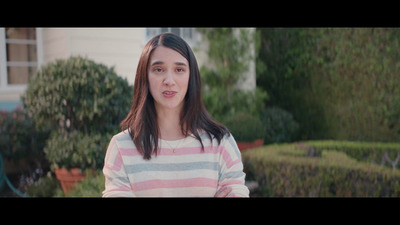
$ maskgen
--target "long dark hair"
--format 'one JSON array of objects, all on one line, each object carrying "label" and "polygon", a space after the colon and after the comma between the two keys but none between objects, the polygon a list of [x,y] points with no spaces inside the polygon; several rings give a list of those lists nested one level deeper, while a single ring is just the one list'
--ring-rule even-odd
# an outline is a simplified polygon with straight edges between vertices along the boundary
[{"label": "long dark hair", "polygon": [[186,58],[189,63],[190,73],[189,78],[188,89],[184,99],[184,106],[180,115],[180,124],[183,135],[188,136],[191,132],[201,144],[203,151],[204,146],[199,133],[201,130],[206,132],[212,141],[212,135],[219,143],[224,136],[229,134],[229,130],[222,124],[216,121],[210,116],[203,103],[201,95],[201,80],[200,73],[196,59],[189,45],[180,37],[172,33],[163,33],[154,37],[145,45],[138,63],[134,86],[134,96],[130,111],[127,116],[120,124],[122,130],[128,129],[131,137],[138,151],[142,154],[144,159],[151,159],[152,154],[157,155],[158,141],[160,131],[157,122],[157,117],[153,98],[149,90],[148,73],[149,60],[153,51],[159,46],[164,46],[176,51]]}]

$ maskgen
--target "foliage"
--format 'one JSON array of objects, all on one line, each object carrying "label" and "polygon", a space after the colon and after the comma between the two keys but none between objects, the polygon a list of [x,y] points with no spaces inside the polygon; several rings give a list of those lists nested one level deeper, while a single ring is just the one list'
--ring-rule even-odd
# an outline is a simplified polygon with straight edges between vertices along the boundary
[{"label": "foliage", "polygon": [[105,187],[105,178],[101,170],[98,170],[93,174],[89,172],[86,172],[87,176],[84,180],[76,184],[74,188],[71,191],[66,197],[102,197],[102,192],[104,191]]},{"label": "foliage", "polygon": [[309,156],[306,149],[300,147],[296,144],[276,144],[262,147],[245,152],[242,155],[246,173],[248,179],[258,180],[261,192],[263,196],[296,197],[396,197],[400,196],[400,171],[389,169],[385,167],[360,161],[350,157],[343,152],[339,152],[334,150],[322,150],[321,155],[317,156]]},{"label": "foliage", "polygon": [[259,118],[249,114],[245,113],[238,113],[224,120],[224,123],[228,128],[234,137],[236,141],[249,142],[251,142],[257,139],[261,139],[264,138],[264,128],[263,124]]},{"label": "foliage", "polygon": [[[307,145],[314,148],[318,151],[326,150],[330,150],[342,152],[358,161],[380,165],[385,165],[389,167],[389,168],[393,168],[393,166],[387,162],[385,153],[390,160],[395,161],[396,157],[400,154],[400,144],[398,143],[369,142],[340,141],[308,141],[304,143]],[[400,164],[396,164],[395,166],[400,167]]]},{"label": "foliage", "polygon": [[42,126],[40,130],[36,130],[34,126],[34,121],[26,113],[24,109],[18,108],[11,112],[0,112],[0,152],[4,158],[14,160],[18,160],[24,158],[29,158],[39,156],[43,154],[44,141],[48,138],[49,134],[49,128]]},{"label": "foliage", "polygon": [[88,168],[99,169],[103,167],[105,152],[110,139],[111,139],[112,134],[86,134],[80,131],[74,131],[67,133],[65,133],[54,131],[46,142],[46,145],[44,151],[52,169],[64,167],[68,169],[75,168],[87,169]]},{"label": "foliage", "polygon": [[325,126],[324,119],[323,109],[318,100],[319,96],[313,95],[310,83],[310,75],[313,71],[312,66],[310,69],[308,66],[312,60],[311,50],[314,45],[315,39],[309,33],[310,29],[294,28],[263,28],[259,30],[261,38],[261,48],[257,57],[259,61],[264,61],[266,68],[262,71],[257,70],[257,84],[269,93],[269,98],[265,105],[276,106],[289,112],[293,115],[294,119],[299,123],[299,131],[301,139],[319,139],[324,138],[327,130]]},{"label": "foliage", "polygon": [[261,117],[262,121],[265,126],[265,130],[264,141],[265,144],[273,143],[288,142],[294,141],[297,136],[297,134],[299,127],[298,123],[294,120],[292,115],[288,112],[284,110],[277,107],[269,107],[264,110],[264,112]]},{"label": "foliage", "polygon": [[301,139],[336,139],[370,141],[400,141],[400,85],[400,77],[395,75],[400,72],[400,29],[395,28],[264,28],[260,29],[262,45],[258,58],[266,63],[265,71],[257,73],[257,83],[269,93],[270,97],[267,104],[278,106],[292,113],[295,120],[299,122]]},{"label": "foliage", "polygon": [[26,192],[29,197],[51,197],[55,194],[57,189],[61,189],[61,186],[59,182],[55,177],[50,174],[52,173],[47,173],[47,175],[39,178],[39,179],[27,187],[27,191]]},{"label": "foliage", "polygon": [[215,71],[217,72],[216,76],[208,76],[208,73],[203,75],[207,84],[214,86],[219,86],[229,88],[233,88],[242,75],[242,73],[248,70],[248,61],[253,59],[250,49],[253,41],[248,29],[220,28],[200,28],[197,30],[207,38],[209,44],[208,49],[208,57],[215,67]]},{"label": "foliage", "polygon": [[102,197],[102,191],[104,190],[105,178],[103,175],[101,170],[95,170],[94,172],[90,170],[86,170],[85,173],[87,174],[85,179],[80,182],[77,182],[73,188],[68,195],[65,195],[58,180],[53,176],[49,173],[32,184],[27,188],[27,193],[29,197]]},{"label": "foliage", "polygon": [[216,88],[211,89],[203,95],[203,100],[206,107],[210,114],[219,121],[223,121],[225,118],[233,116],[239,113],[245,113],[259,117],[260,113],[264,106],[264,100],[267,96],[266,92],[260,91],[262,89],[256,88],[255,92],[249,91],[237,90],[233,90],[229,92],[224,92],[222,88]]},{"label": "foliage", "polygon": [[128,83],[127,80],[120,77],[115,73],[114,69],[85,58],[79,57],[71,57],[66,60],[57,60],[42,67],[35,75],[31,77],[26,93],[22,97],[23,103],[28,112],[37,122],[38,126],[49,123],[55,128],[67,131],[79,130],[87,133],[100,131],[105,132],[115,131],[118,127],[119,123],[127,113],[132,99],[133,89]]},{"label": "foliage", "polygon": [[250,50],[258,46],[256,43],[258,33],[250,31],[249,29],[227,28],[199,28],[198,31],[206,37],[209,45],[207,51],[209,63],[205,66],[203,65],[200,69],[202,77],[203,87],[203,99],[206,106],[211,115],[220,121],[224,118],[231,116],[237,113],[244,112],[258,116],[263,108],[263,102],[268,96],[266,92],[258,88],[254,90],[248,91],[239,88],[239,84],[244,80],[244,75],[249,69],[249,62],[256,59]]},{"label": "foliage", "polygon": [[106,145],[112,137],[109,135],[118,131],[120,121],[125,117],[129,110],[133,92],[132,86],[128,84],[127,80],[120,77],[115,73],[114,69],[82,57],[71,57],[65,60],[57,60],[42,67],[35,75],[30,78],[26,93],[22,97],[23,103],[29,115],[35,120],[37,127],[48,125],[52,127],[51,137],[47,140],[44,150],[45,155],[52,168],[63,167],[67,168],[78,167],[82,169],[102,167]]}]

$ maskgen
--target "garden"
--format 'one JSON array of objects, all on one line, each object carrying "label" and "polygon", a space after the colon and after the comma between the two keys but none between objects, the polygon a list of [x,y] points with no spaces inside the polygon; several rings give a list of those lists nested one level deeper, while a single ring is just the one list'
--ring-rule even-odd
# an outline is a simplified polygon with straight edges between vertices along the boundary
[{"label": "garden", "polygon": [[[24,175],[20,177],[19,192],[27,194],[21,195],[46,197],[70,195],[93,196],[91,187],[104,188],[104,180],[101,173],[103,167],[106,148],[113,134],[119,132],[119,124],[128,112],[133,94],[133,88],[127,81],[116,74],[114,69],[82,57],[71,57],[66,60],[58,60],[43,67],[30,79],[28,87],[22,98],[23,107],[11,112],[2,113],[0,119],[0,129],[1,137],[0,142],[1,154],[4,159],[4,168],[13,171],[24,170]],[[75,182],[82,182],[78,184],[84,188],[74,187]],[[81,194],[76,194],[79,189]]]},{"label": "garden", "polygon": [[[213,63],[201,67],[203,100],[211,115],[228,127],[235,138],[241,151],[247,183],[255,184],[251,189],[250,197],[400,197],[400,79],[400,28],[261,28],[256,30],[224,28],[201,28],[197,30],[209,41],[208,60]],[[68,59],[55,61],[43,66],[30,80],[26,92],[22,97],[22,106],[11,112],[0,112],[0,188],[0,192],[7,192],[10,196],[49,197],[100,197],[104,187],[104,177],[101,171],[107,146],[113,134],[119,132],[119,124],[128,112],[133,94],[133,87],[124,79],[117,75],[113,69],[84,57],[75,56]],[[256,62],[256,89],[248,91],[238,87],[251,60]],[[254,46],[255,54],[247,54],[250,45]]]}]

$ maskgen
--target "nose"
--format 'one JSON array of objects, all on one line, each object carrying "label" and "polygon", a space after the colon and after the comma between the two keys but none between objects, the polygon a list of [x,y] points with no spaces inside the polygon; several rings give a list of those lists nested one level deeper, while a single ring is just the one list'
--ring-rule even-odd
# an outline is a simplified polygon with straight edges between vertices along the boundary
[{"label": "nose", "polygon": [[169,72],[168,71],[165,75],[163,82],[164,85],[171,86],[175,84],[175,82],[173,78],[173,74]]}]

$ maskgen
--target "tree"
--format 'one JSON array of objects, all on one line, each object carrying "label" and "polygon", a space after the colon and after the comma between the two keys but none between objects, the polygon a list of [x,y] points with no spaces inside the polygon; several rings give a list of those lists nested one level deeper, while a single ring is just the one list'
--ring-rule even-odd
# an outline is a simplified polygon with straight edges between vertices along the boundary
[{"label": "tree", "polygon": [[203,85],[203,100],[210,114],[218,120],[222,121],[226,118],[240,112],[248,113],[253,115],[258,116],[263,108],[264,102],[267,98],[267,93],[257,87],[253,90],[245,90],[239,84],[243,81],[245,73],[248,71],[250,62],[255,60],[255,56],[251,50],[257,47],[256,43],[258,33],[248,29],[230,28],[199,28],[198,31],[206,37],[208,42],[208,49],[207,51],[209,63],[205,66],[200,67]]},{"label": "tree", "polygon": [[257,83],[271,94],[267,104],[276,105],[292,113],[295,120],[299,122],[302,139],[334,139],[368,141],[400,141],[400,77],[396,75],[400,73],[400,29],[396,28],[265,28],[261,30],[262,47],[258,57],[266,63],[266,70],[257,76]]}]

